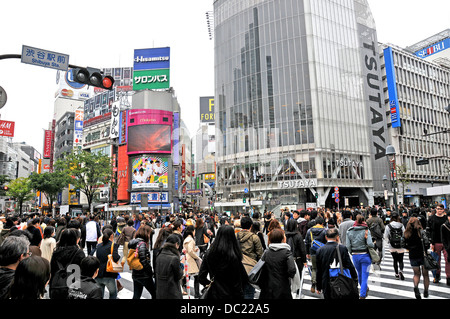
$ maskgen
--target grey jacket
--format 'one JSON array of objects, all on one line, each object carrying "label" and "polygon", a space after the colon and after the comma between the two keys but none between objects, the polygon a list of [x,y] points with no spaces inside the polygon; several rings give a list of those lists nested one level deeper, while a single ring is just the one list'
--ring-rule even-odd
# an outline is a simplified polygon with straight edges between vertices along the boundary
[{"label": "grey jacket", "polygon": [[[359,226],[353,226],[348,229],[346,239],[346,246],[350,254],[355,253],[361,253],[368,252],[367,246],[374,248],[374,246],[369,228],[366,226],[357,225]],[[368,236],[367,241],[365,238],[366,229],[367,230]]]}]

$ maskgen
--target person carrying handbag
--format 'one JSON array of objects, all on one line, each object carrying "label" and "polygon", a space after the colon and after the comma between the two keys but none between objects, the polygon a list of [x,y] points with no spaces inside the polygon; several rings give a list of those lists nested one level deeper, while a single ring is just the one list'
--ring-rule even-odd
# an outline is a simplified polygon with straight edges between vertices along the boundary
[{"label": "person carrying handbag", "polygon": [[102,292],[104,295],[105,287],[108,289],[109,295],[109,299],[117,299],[117,295],[118,291],[116,281],[118,277],[118,273],[112,272],[107,272],[108,255],[112,255],[112,260],[116,263],[120,262],[121,257],[118,252],[119,245],[114,245],[113,247],[114,234],[113,230],[109,228],[105,228],[103,232],[102,242],[97,245],[96,251],[96,255],[100,262],[99,271],[96,280],[102,289]]}]

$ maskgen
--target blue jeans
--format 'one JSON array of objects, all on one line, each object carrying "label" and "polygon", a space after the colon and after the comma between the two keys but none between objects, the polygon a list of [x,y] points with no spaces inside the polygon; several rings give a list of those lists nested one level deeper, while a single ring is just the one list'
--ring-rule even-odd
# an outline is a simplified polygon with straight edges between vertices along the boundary
[{"label": "blue jeans", "polygon": [[100,286],[102,288],[102,292],[104,296],[105,288],[105,286],[108,290],[109,294],[109,299],[117,299],[117,295],[118,291],[117,290],[116,279],[111,277],[105,277],[101,278],[97,277],[96,280],[96,281]]},{"label": "blue jeans", "polygon": [[370,256],[367,252],[367,254],[356,254],[352,255],[353,262],[356,270],[358,274],[358,280],[361,288],[360,291],[360,297],[366,297],[367,293],[368,282],[369,272],[370,274],[371,260]]}]

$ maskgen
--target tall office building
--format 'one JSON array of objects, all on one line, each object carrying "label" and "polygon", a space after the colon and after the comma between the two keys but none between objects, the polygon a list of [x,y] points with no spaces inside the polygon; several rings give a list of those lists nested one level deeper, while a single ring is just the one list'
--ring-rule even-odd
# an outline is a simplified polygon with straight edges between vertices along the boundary
[{"label": "tall office building", "polygon": [[397,164],[404,167],[397,175],[399,194],[399,202],[418,206],[434,204],[438,202],[446,204],[445,192],[440,188],[450,182],[450,155],[449,136],[447,131],[450,120],[450,114],[446,109],[450,103],[450,28],[404,49],[391,44],[382,44],[381,49],[383,65],[384,83],[387,94],[387,110],[391,110],[391,118],[388,122],[390,138],[396,150]]},{"label": "tall office building", "polygon": [[218,203],[225,211],[242,210],[244,196],[250,196],[245,204],[276,211],[290,204],[297,209],[317,206],[372,205],[375,197],[383,195],[383,176],[388,174],[388,162],[385,156],[385,150],[388,140],[385,111],[375,24],[366,0],[258,0],[216,0],[214,4],[215,30],[215,99],[217,182]]}]

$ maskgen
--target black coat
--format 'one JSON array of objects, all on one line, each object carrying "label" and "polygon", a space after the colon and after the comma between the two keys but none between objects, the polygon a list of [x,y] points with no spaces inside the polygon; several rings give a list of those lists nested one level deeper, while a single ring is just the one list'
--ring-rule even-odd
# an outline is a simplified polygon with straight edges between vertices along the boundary
[{"label": "black coat", "polygon": [[156,299],[181,299],[183,298],[180,287],[180,281],[183,276],[183,270],[180,266],[180,253],[174,244],[166,243],[163,247],[156,261],[155,267],[156,279]]},{"label": "black coat", "polygon": [[302,235],[298,232],[287,232],[285,233],[286,237],[286,241],[289,245],[293,244],[293,248],[291,245],[291,251],[295,260],[296,260],[297,264],[303,264],[307,262],[306,253],[306,248]]},{"label": "black coat", "polygon": [[[336,247],[338,243],[330,241],[318,250],[316,254],[316,258],[317,272],[316,271],[317,290],[322,291],[325,297],[328,295],[329,289],[329,272],[330,266],[334,260],[338,260],[338,257],[336,253]],[[347,247],[343,245],[339,245],[339,249],[341,256],[344,270],[349,268],[352,279],[356,281],[358,280],[358,276],[355,268],[350,257]]]},{"label": "black coat", "polygon": [[54,285],[53,280],[55,277],[57,271],[61,269],[59,265],[59,262],[62,267],[66,268],[69,264],[73,264],[80,265],[83,258],[85,258],[85,252],[76,245],[74,246],[60,247],[56,247],[52,255],[50,263],[51,275],[49,285],[51,289]]},{"label": "black coat", "polygon": [[[96,254],[100,262],[99,270],[98,274],[98,278],[103,278],[107,277],[117,279],[118,275],[117,273],[107,272],[106,270],[108,259],[108,255],[111,254],[111,249],[112,243],[113,242],[109,241],[105,244],[101,243],[97,245]],[[121,257],[118,252],[118,248],[119,246],[118,244],[114,244],[112,257],[113,261],[117,263],[121,258]]]},{"label": "black coat", "polygon": [[128,245],[128,249],[136,249],[138,246],[138,254],[139,260],[143,267],[143,269],[139,270],[132,269],[132,278],[153,278],[153,271],[150,256],[150,252],[148,248],[146,243],[144,244],[139,244],[144,241],[140,238],[135,238],[130,241]]},{"label": "black coat", "polygon": [[233,261],[229,262],[223,260],[222,256],[214,256],[210,254],[210,249],[205,254],[200,268],[198,280],[204,286],[210,285],[210,281],[207,277],[209,273],[210,278],[214,278],[214,281],[211,286],[207,299],[230,300],[243,299],[244,295],[243,288],[248,282],[248,278],[247,273],[243,265],[241,260],[237,259]]},{"label": "black coat", "polygon": [[292,299],[291,288],[289,278],[294,278],[296,271],[296,267],[294,259],[290,250],[286,248],[275,250],[269,246],[262,258],[265,262],[259,283],[261,290],[259,299]]}]

